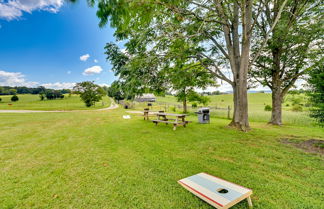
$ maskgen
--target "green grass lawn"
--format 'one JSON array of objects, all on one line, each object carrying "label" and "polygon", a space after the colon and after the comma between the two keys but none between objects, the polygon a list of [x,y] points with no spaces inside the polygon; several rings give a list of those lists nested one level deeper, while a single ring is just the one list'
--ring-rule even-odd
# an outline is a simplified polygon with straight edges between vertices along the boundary
[{"label": "green grass lawn", "polygon": [[85,106],[84,102],[80,99],[79,95],[71,95],[71,98],[67,93],[64,99],[48,100],[41,101],[38,95],[25,94],[27,95],[18,95],[20,101],[14,102],[10,101],[11,96],[0,96],[2,100],[0,103],[0,109],[3,110],[80,110],[97,109],[102,108],[109,107],[110,103],[110,99],[107,96],[103,97],[103,101],[97,102],[95,106],[89,108]]},{"label": "green grass lawn", "polygon": [[[200,124],[193,122],[186,128],[180,127],[174,132],[170,126],[162,124],[157,126],[134,114],[130,120],[122,119],[122,115],[126,114],[123,109],[107,111],[23,114],[0,114],[0,208],[154,208],[158,209],[165,208],[213,208],[197,198],[177,184],[177,180],[201,172],[205,172],[253,189],[252,200],[256,208],[322,208],[324,204],[323,156],[311,154],[280,141],[283,138],[295,138],[299,140],[318,139],[324,136],[324,130],[316,127],[304,127],[288,125],[281,127],[276,127],[257,122],[251,122],[252,131],[244,133],[226,127],[230,120],[213,118],[211,124]],[[244,201],[233,208],[247,208],[247,203]],[[196,121],[196,116],[190,116],[189,120]]]}]

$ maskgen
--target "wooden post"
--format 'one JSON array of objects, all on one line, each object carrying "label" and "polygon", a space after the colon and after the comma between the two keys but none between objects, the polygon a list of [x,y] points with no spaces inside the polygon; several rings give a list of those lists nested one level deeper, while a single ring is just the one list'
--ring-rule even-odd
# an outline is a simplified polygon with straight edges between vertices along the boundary
[{"label": "wooden post", "polygon": [[228,106],[228,111],[227,118],[230,119],[230,111],[231,109],[229,105]]},{"label": "wooden post", "polygon": [[253,207],[251,198],[250,195],[247,199],[249,207],[252,208]]}]

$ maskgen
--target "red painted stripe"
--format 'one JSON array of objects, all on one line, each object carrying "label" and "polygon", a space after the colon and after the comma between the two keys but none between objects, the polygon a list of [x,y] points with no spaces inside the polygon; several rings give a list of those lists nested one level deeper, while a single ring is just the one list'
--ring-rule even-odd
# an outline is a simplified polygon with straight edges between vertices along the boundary
[{"label": "red painted stripe", "polygon": [[212,177],[220,179],[227,182],[238,186],[249,190],[253,190],[249,188],[247,188],[246,187],[233,183],[223,179],[209,174],[204,172],[201,172]]},{"label": "red painted stripe", "polygon": [[187,187],[200,195],[209,200],[222,207],[223,207],[223,205],[210,198],[203,194],[191,187],[184,183],[179,180],[178,182],[186,187]]}]

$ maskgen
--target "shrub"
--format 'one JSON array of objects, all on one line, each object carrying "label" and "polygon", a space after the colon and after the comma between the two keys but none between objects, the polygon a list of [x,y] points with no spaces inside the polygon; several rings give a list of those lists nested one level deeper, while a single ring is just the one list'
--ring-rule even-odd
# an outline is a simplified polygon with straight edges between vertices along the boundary
[{"label": "shrub", "polygon": [[286,106],[287,107],[291,106],[287,103]]},{"label": "shrub", "polygon": [[2,100],[2,98],[0,98],[0,103]]},{"label": "shrub", "polygon": [[172,108],[171,106],[171,111],[176,112],[176,107],[174,105]]},{"label": "shrub", "polygon": [[272,111],[272,107],[270,105],[266,105],[264,109],[266,111]]},{"label": "shrub", "polygon": [[64,97],[64,96],[60,91],[56,90],[47,90],[45,93],[45,97],[49,100],[60,99],[58,98],[63,99]]},{"label": "shrub", "polygon": [[18,101],[19,99],[17,95],[13,95],[11,98],[11,101],[14,102]]},{"label": "shrub", "polygon": [[196,102],[194,103],[192,103],[192,108],[197,108],[197,106],[198,106]]},{"label": "shrub", "polygon": [[303,99],[300,97],[294,97],[290,99],[292,103],[292,105],[297,105],[301,104],[301,103]]},{"label": "shrub", "polygon": [[292,111],[298,112],[302,112],[303,110],[303,108],[300,104],[296,104],[292,106]]},{"label": "shrub", "polygon": [[305,107],[311,107],[311,103],[307,103],[306,102]]},{"label": "shrub", "polygon": [[42,102],[45,98],[45,95],[43,94],[39,94],[40,99]]}]

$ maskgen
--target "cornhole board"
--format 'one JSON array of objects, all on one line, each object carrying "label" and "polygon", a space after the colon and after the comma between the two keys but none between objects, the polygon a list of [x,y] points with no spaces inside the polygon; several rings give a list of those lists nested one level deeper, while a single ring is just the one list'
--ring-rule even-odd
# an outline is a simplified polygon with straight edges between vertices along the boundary
[{"label": "cornhole board", "polygon": [[180,180],[177,182],[186,189],[192,193],[208,203],[216,208],[221,209],[226,209],[231,207],[241,201],[247,199],[249,206],[252,207],[252,202],[250,196],[252,194],[252,190],[233,183],[227,181],[217,177],[210,175],[206,173],[200,173]]}]

